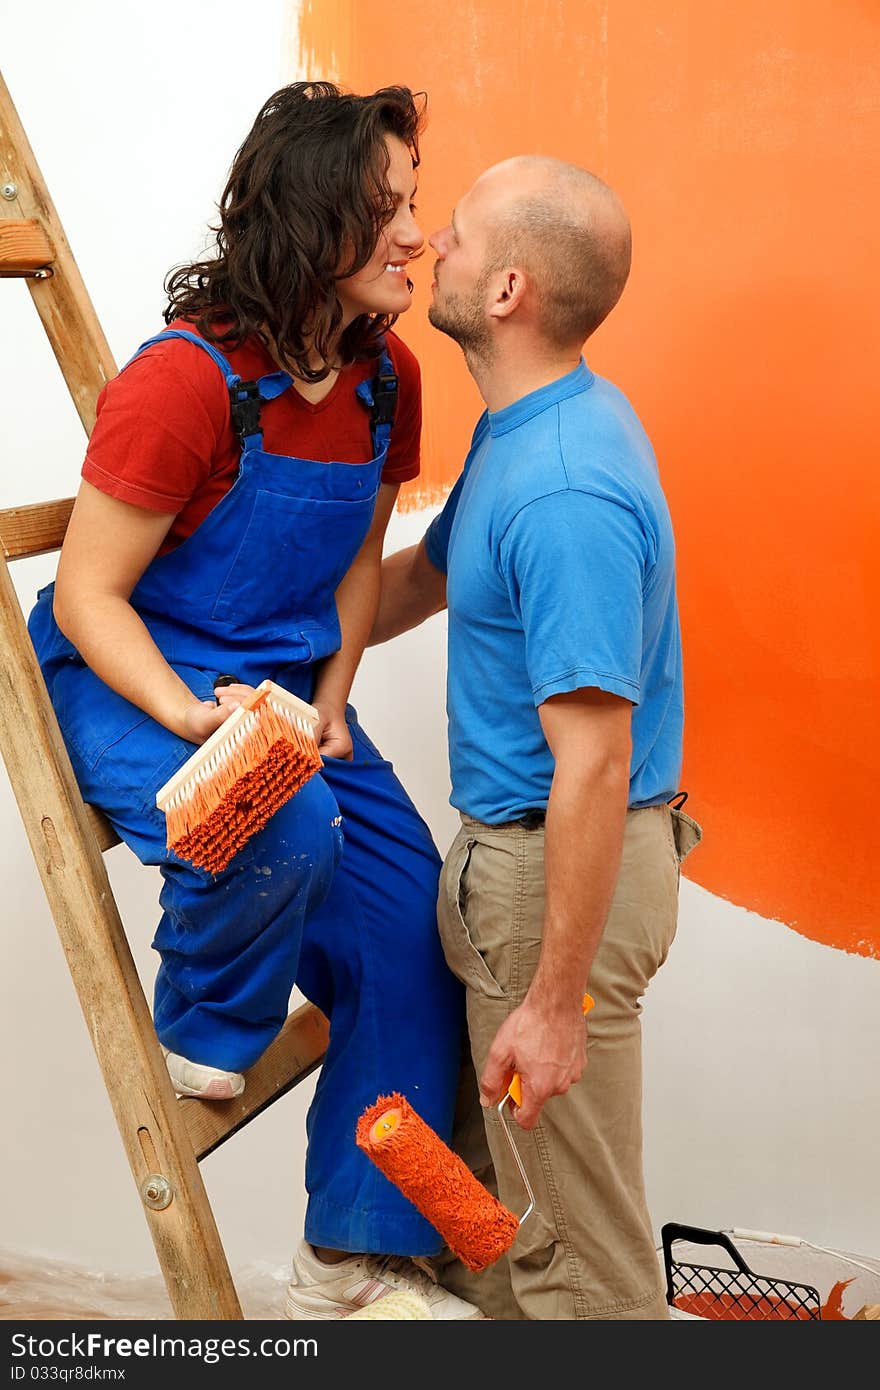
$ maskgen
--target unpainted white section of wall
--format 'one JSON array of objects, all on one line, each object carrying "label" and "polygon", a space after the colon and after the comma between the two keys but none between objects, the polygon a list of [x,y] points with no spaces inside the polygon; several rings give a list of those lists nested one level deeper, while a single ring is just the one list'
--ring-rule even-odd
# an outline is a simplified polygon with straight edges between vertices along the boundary
[{"label": "unpainted white section of wall", "polygon": [[[851,1252],[880,1255],[880,1207],[874,1198],[880,1141],[875,1068],[880,1049],[880,964],[842,955],[684,882],[678,941],[646,1000],[646,1149],[650,1200],[655,1221],[782,1230]],[[171,265],[199,251],[232,155],[265,96],[295,75],[282,53],[290,32],[289,6],[274,0],[244,9],[237,0],[156,0],[142,8],[88,0],[74,7],[50,6],[35,30],[26,9],[6,4],[3,19],[3,71],[119,363],[160,326],[163,276]],[[3,965],[0,971],[0,1021],[5,1139],[0,1151],[0,1245],[123,1273],[152,1268],[152,1250],[81,1015],[5,775],[0,775],[0,889],[3,899]],[[3,424],[0,506],[72,494],[85,447],[82,431],[28,295],[19,283],[0,282],[0,396]],[[444,725],[445,619],[437,617],[423,629],[366,656],[354,695],[364,723],[396,767],[445,850],[457,823],[449,804]],[[313,1085],[307,1083],[203,1165],[232,1264],[286,1260],[302,1224],[304,1114]],[[108,855],[111,876],[147,989],[156,965],[148,944],[156,923],[158,877],[119,846]],[[53,561],[41,558],[15,567],[23,603],[51,576]],[[392,550],[418,539],[432,513],[394,517],[387,542]]]}]

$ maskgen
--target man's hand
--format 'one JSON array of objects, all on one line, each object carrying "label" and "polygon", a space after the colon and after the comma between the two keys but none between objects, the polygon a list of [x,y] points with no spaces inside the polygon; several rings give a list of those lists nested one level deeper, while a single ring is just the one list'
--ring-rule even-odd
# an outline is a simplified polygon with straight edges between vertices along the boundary
[{"label": "man's hand", "polygon": [[522,1129],[531,1130],[537,1123],[541,1109],[550,1096],[563,1094],[581,1077],[586,1065],[586,1031],[582,1009],[573,999],[570,1007],[549,1010],[535,1005],[528,997],[501,1025],[492,1043],[480,1081],[480,1101],[486,1108],[498,1103],[507,1090],[514,1072],[520,1075],[522,1086],[522,1105],[513,1112]]},{"label": "man's hand", "polygon": [[352,738],[346,721],[344,709],[319,699],[315,704],[321,717],[315,731],[318,744],[318,750],[321,756],[338,759],[351,760],[353,756]]}]

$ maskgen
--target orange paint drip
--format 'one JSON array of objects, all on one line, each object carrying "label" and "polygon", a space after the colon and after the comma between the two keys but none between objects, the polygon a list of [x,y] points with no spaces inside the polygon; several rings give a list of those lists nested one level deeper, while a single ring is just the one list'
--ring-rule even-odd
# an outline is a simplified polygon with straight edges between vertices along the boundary
[{"label": "orange paint drip", "polygon": [[267,701],[254,701],[255,725],[240,741],[221,752],[216,769],[204,780],[196,783],[192,795],[167,811],[167,844],[178,856],[213,874],[221,872],[240,849],[305,782],[323,766],[314,737],[295,728],[288,721],[278,716]]},{"label": "orange paint drip", "polygon": [[456,1256],[471,1270],[478,1273],[495,1261],[512,1245],[520,1225],[516,1217],[473,1176],[465,1164],[418,1115],[400,1093],[378,1097],[377,1102],[363,1113],[357,1125],[356,1138],[358,1146],[432,1224]]},{"label": "orange paint drip", "polygon": [[846,1288],[853,1282],[854,1278],[835,1282],[821,1308],[821,1320],[849,1320],[843,1311],[842,1304],[843,1294]]}]

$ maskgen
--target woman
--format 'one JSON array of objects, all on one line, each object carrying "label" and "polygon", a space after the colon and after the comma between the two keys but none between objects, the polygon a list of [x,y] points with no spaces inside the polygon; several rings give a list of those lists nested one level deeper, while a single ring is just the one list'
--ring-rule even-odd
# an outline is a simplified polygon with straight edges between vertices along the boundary
[{"label": "woman", "polygon": [[[428,831],[388,765],[360,728],[346,699],[377,608],[383,538],[400,483],[418,471],[419,379],[415,359],[388,329],[411,302],[407,264],[423,247],[414,207],[420,114],[410,91],[401,87],[353,97],[326,83],[296,83],[271,96],[235,158],[221,203],[216,257],[178,269],[168,279],[167,331],[148,341],[103,393],[55,583],[40,594],[29,626],[84,798],[102,809],[144,863],[160,865],[163,881],[153,1019],[178,1093],[221,1099],[241,1093],[245,1071],[263,1052],[285,1020],[294,983],[331,1018],[331,1040],[308,1121],[306,1238],[296,1254],[289,1315],[334,1317],[404,1281],[430,1296],[437,1317],[471,1318],[478,1312],[435,1286],[406,1259],[438,1249],[437,1234],[355,1148],[357,1116],[381,1093],[397,1090],[415,1098],[429,1125],[450,1136],[463,1001],[438,947],[435,911],[439,858]],[[318,707],[324,766],[215,878],[170,854],[154,793],[260,680],[268,677]]]}]

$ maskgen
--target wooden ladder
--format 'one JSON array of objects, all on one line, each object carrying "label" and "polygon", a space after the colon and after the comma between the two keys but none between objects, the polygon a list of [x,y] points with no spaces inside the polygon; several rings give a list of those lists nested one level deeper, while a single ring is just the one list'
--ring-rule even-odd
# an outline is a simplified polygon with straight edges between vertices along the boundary
[{"label": "wooden ladder", "polygon": [[[102,1072],[176,1317],[180,1319],[242,1319],[242,1311],[198,1165],[200,1161],[318,1067],[328,1044],[328,1024],[323,1014],[309,1003],[293,1012],[269,1049],[248,1073],[243,1096],[221,1104],[175,1097],[101,854],[120,841],[104,817],[81,798],[11,579],[7,562],[60,549],[74,501],[70,498],[0,511],[0,650],[0,748]],[[0,74],[0,278],[24,278],[85,429],[92,430],[98,393],[117,368],[7,89]]]}]

